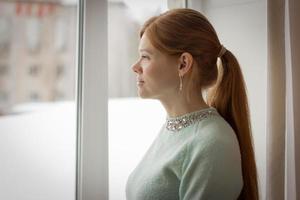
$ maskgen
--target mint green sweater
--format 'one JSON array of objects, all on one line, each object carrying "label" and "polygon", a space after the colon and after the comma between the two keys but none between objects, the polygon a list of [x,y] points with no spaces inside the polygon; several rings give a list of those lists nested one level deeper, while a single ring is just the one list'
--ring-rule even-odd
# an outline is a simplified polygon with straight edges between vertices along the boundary
[{"label": "mint green sweater", "polygon": [[[217,114],[196,122],[184,128],[177,132],[172,132],[166,128],[166,123],[164,124],[153,142],[140,162],[129,176],[126,185],[126,199],[129,200],[224,200],[232,200],[237,199],[243,187],[243,183],[241,165],[241,159],[238,141],[234,132],[230,125],[218,114]],[[201,112],[208,109],[204,109],[196,112]],[[212,109],[217,110],[214,108],[207,108]],[[191,114],[189,113],[184,116]]]}]

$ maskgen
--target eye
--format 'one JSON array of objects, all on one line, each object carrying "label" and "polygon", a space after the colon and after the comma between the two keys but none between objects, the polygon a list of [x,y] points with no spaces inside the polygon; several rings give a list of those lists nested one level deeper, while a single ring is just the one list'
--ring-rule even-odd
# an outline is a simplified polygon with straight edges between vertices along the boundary
[{"label": "eye", "polygon": [[150,58],[148,56],[144,56],[144,55],[140,57],[148,59]]}]

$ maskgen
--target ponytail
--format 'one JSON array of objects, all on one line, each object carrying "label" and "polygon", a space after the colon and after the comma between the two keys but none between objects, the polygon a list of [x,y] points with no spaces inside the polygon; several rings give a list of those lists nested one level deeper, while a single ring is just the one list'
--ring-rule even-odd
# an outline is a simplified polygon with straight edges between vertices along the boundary
[{"label": "ponytail", "polygon": [[235,132],[239,143],[241,155],[243,178],[244,185],[241,193],[238,199],[241,200],[258,200],[258,190],[257,175],[254,152],[252,143],[251,128],[245,83],[239,63],[233,54],[228,49],[220,59],[218,64],[219,72],[216,84],[212,89],[210,89],[207,95],[207,101],[209,105],[215,107],[224,119],[231,125]]}]

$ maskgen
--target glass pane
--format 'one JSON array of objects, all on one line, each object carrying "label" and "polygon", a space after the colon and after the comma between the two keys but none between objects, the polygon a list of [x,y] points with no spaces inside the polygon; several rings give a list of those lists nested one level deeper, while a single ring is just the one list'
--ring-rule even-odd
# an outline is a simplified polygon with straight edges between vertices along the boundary
[{"label": "glass pane", "polygon": [[0,0],[0,156],[1,160],[0,171],[0,199],[13,200],[21,199],[26,200],[42,199],[47,200],[70,200],[75,198],[76,140],[76,118],[75,95],[76,47],[77,1],[48,0],[34,1],[10,1]]},{"label": "glass pane", "polygon": [[169,1],[171,0],[160,1],[119,0],[121,1],[111,0],[108,4],[108,53],[109,57],[108,61],[109,81],[109,141],[109,192],[110,200],[125,200],[125,188],[127,179],[132,170],[134,169],[156,136],[164,121],[165,114],[163,108],[158,101],[139,98],[137,93],[136,74],[132,71],[131,66],[138,60],[139,30],[146,19],[166,11],[171,8],[184,6],[184,1]]}]

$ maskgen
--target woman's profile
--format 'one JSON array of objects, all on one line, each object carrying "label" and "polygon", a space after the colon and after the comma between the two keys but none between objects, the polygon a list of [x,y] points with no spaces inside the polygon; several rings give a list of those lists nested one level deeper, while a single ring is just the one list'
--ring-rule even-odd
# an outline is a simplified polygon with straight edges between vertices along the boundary
[{"label": "woman's profile", "polygon": [[142,98],[156,99],[160,101],[167,113],[165,122],[141,161],[131,173],[126,184],[126,200],[223,200],[244,199],[258,200],[257,174],[252,141],[247,95],[243,75],[238,62],[234,55],[220,43],[216,32],[206,17],[199,12],[191,9],[173,9],[156,16],[152,17],[145,22],[140,31],[139,58],[132,68],[137,77],[138,94]]}]

